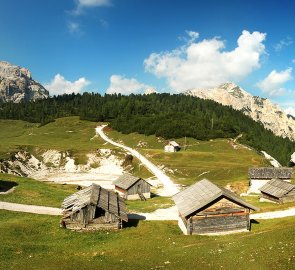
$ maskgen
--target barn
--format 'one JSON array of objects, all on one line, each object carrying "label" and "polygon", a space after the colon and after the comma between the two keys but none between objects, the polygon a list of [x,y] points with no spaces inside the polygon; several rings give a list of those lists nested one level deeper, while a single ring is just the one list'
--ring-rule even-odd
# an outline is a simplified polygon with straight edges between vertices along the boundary
[{"label": "barn", "polygon": [[249,188],[248,193],[260,193],[260,188],[266,184],[266,183],[272,179],[278,179],[283,180],[289,182],[291,182],[292,174],[292,168],[282,167],[278,168],[270,167],[259,167],[255,168],[249,168],[248,174],[249,178]]},{"label": "barn", "polygon": [[85,229],[92,230],[99,229],[117,229],[122,228],[123,221],[127,222],[128,220],[127,212],[125,206],[124,200],[113,191],[109,191],[96,184],[92,184],[91,186],[79,191],[64,199],[62,206],[63,215],[61,223],[64,227],[72,229]]},{"label": "barn", "polygon": [[261,194],[261,200],[264,201],[269,201],[278,203],[282,204],[288,202],[294,202],[295,200],[295,185],[292,184],[288,182],[276,179],[272,179],[263,186],[260,188]]},{"label": "barn", "polygon": [[177,142],[173,141],[169,141],[169,142],[166,146],[165,144],[164,151],[167,152],[176,152],[180,150],[180,146]]},{"label": "barn", "polygon": [[115,190],[124,198],[128,200],[139,200],[137,199],[145,200],[151,197],[151,186],[148,182],[141,178],[128,174],[124,174],[118,178],[114,183],[115,187]]},{"label": "barn", "polygon": [[186,234],[202,234],[223,233],[227,233],[250,230],[250,220],[249,216],[250,210],[258,210],[258,208],[246,202],[234,193],[224,188],[218,186],[206,179],[204,179],[191,186],[173,196],[173,198],[179,211],[179,216],[185,227]]}]

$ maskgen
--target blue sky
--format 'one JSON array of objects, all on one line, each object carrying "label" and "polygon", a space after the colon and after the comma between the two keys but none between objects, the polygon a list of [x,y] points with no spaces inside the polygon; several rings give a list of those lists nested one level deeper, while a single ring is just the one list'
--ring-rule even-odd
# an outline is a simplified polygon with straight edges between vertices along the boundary
[{"label": "blue sky", "polygon": [[212,87],[224,81],[233,81],[252,94],[267,97],[285,108],[295,109],[295,91],[294,76],[295,54],[295,2],[291,0],[264,1],[196,0],[41,0],[1,0],[0,19],[0,59],[31,69],[34,79],[46,85],[52,95],[70,91],[81,92],[85,91],[135,93],[143,92],[147,88],[153,87],[159,91],[174,92],[181,92],[189,88],[203,88]]}]

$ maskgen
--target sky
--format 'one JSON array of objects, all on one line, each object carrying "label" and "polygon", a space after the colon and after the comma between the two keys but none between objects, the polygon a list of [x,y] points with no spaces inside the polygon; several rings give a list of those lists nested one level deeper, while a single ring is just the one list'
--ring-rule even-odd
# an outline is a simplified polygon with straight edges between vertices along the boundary
[{"label": "sky", "polygon": [[142,93],[149,89],[155,89],[159,92],[180,93],[189,89],[214,87],[225,82],[233,82],[252,94],[268,98],[291,114],[295,115],[295,15],[295,1],[291,0],[234,0],[13,0],[1,0],[0,19],[0,60],[28,68],[32,73],[33,78],[43,84],[52,95],[67,93],[98,92],[102,94],[115,92],[124,94]]}]

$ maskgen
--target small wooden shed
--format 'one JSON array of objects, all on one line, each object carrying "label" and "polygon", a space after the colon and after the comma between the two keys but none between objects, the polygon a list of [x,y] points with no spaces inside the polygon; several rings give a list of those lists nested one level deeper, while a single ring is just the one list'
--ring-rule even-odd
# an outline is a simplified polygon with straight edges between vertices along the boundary
[{"label": "small wooden shed", "polygon": [[274,179],[270,180],[270,181],[260,188],[261,194],[261,199],[268,200],[278,203],[283,204],[281,203],[291,202],[295,201],[295,185],[292,184],[282,180]]},{"label": "small wooden shed", "polygon": [[250,210],[257,210],[260,209],[246,202],[234,193],[222,187],[216,185],[206,179],[204,179],[191,186],[173,196],[173,198],[179,211],[179,215],[185,227],[186,234],[202,234],[225,233],[250,230],[250,220],[249,216]]},{"label": "small wooden shed", "polygon": [[118,178],[114,183],[115,186],[115,190],[119,192],[120,195],[124,198],[128,200],[139,200],[137,199],[145,200],[151,197],[151,191],[150,193],[151,186],[148,182],[141,178],[128,174],[124,174]]},{"label": "small wooden shed", "polygon": [[122,228],[123,221],[127,222],[128,220],[127,212],[125,206],[124,200],[113,191],[107,190],[96,184],[92,184],[91,186],[79,191],[64,199],[62,206],[63,216],[61,222],[66,228],[75,229],[117,229]]},{"label": "small wooden shed", "polygon": [[292,174],[292,168],[284,167],[274,168],[276,167],[258,167],[256,168],[249,168],[248,174],[249,178],[249,188],[248,192],[251,193],[260,193],[260,188],[266,184],[266,183],[272,179],[278,179],[283,180],[289,182],[291,182]]},{"label": "small wooden shed", "polygon": [[173,141],[169,141],[167,145],[165,145],[164,150],[166,152],[176,152],[180,150],[180,146],[177,142]]}]

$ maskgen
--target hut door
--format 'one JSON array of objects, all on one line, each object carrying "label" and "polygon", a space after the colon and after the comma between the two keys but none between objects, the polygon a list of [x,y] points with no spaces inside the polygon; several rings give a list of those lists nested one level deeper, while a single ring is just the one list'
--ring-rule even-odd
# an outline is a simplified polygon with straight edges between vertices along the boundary
[{"label": "hut door", "polygon": [[137,187],[137,193],[139,193],[140,195],[141,191],[141,185],[140,183]]}]

